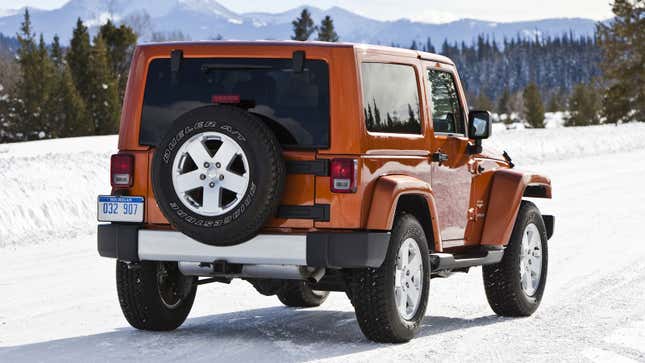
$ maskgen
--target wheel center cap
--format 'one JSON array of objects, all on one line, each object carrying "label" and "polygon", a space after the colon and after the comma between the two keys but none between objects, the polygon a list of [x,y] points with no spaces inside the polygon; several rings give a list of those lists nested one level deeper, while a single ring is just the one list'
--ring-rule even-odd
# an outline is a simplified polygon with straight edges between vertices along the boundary
[{"label": "wheel center cap", "polygon": [[208,178],[213,180],[217,180],[219,176],[218,169],[215,167],[211,167],[207,170],[206,174]]}]

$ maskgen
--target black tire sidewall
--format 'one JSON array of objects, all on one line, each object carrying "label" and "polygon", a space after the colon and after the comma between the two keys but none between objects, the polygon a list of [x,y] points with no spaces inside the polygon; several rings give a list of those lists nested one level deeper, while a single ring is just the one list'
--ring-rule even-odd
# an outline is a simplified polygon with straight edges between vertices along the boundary
[{"label": "black tire sidewall", "polygon": [[[402,214],[400,222],[393,229],[385,262],[381,267],[384,271],[387,305],[389,306],[387,319],[391,322],[391,326],[397,336],[412,339],[420,327],[426,312],[429,297],[430,279],[430,268],[428,243],[425,234],[421,225],[416,218],[408,214]],[[416,242],[420,250],[423,263],[422,288],[421,298],[416,313],[410,320],[406,320],[401,317],[397,309],[395,293],[395,272],[398,252],[402,244],[407,238],[413,238]]]},{"label": "black tire sidewall", "polygon": [[[512,267],[513,265],[513,290],[517,291],[524,310],[528,313],[532,313],[536,310],[540,303],[544,293],[548,273],[548,240],[544,223],[538,209],[532,203],[524,202],[518,217],[511,238],[511,242],[507,248],[506,255],[513,260]],[[520,264],[523,232],[530,223],[537,225],[536,226],[539,232],[541,243],[542,252],[540,282],[534,294],[530,296],[525,293],[521,286]]]},{"label": "black tire sidewall", "polygon": [[[229,106],[207,106],[189,112],[181,116],[173,125],[155,152],[152,165],[152,177],[153,191],[159,207],[164,215],[175,228],[198,241],[213,245],[224,246],[237,244],[254,236],[268,218],[274,214],[281,195],[284,183],[284,165],[280,153],[280,147],[275,137],[258,118],[243,110]],[[218,216],[203,216],[189,209],[179,198],[172,185],[172,165],[179,149],[191,136],[208,131],[215,131],[230,137],[239,144],[245,153],[249,166],[249,185],[239,204],[225,214]]]},{"label": "black tire sidewall", "polygon": [[193,284],[190,291],[186,295],[176,306],[169,308],[163,301],[159,291],[159,283],[157,275],[157,269],[160,262],[144,261],[130,267],[126,262],[117,261],[117,290],[121,307],[126,318],[131,325],[138,329],[158,331],[174,330],[184,322],[193,305],[196,294],[197,285]]}]

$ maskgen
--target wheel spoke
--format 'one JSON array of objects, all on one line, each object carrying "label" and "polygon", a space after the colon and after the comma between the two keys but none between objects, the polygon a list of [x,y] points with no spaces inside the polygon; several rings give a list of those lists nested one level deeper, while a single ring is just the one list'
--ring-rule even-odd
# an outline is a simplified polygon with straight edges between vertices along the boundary
[{"label": "wheel spoke", "polygon": [[403,275],[403,271],[401,269],[397,268],[395,271],[395,287],[398,288],[402,286]]},{"label": "wheel spoke", "polygon": [[226,189],[232,191],[236,193],[241,193],[247,189],[248,180],[247,178],[228,171],[226,171],[221,174],[225,177],[221,182],[221,186]]},{"label": "wheel spoke", "polygon": [[403,316],[407,315],[407,295],[401,288],[398,295],[396,296],[398,300],[397,305],[400,315]]},{"label": "wheel spoke", "polygon": [[188,144],[187,151],[190,156],[195,164],[199,166],[203,165],[206,162],[210,162],[212,158],[210,156],[205,146],[200,141],[196,141]]},{"label": "wheel spoke", "polygon": [[400,263],[401,268],[405,268],[408,264],[409,260],[409,245],[407,241],[402,244],[398,255],[399,255]]},{"label": "wheel spoke", "polygon": [[234,158],[238,153],[237,149],[232,143],[224,141],[219,148],[214,156],[214,160],[221,163],[224,168],[228,167],[230,165]]},{"label": "wheel spoke", "polygon": [[531,271],[535,273],[537,277],[538,275],[539,277],[541,267],[540,264],[542,262],[536,259],[532,259],[532,263],[529,266]]},{"label": "wheel spoke", "polygon": [[409,288],[406,291],[409,298],[410,303],[413,308],[417,305],[419,297],[420,294],[418,289],[417,286],[411,284]]},{"label": "wheel spoke", "polygon": [[422,265],[421,261],[421,257],[415,254],[409,262],[409,269],[411,274],[414,275],[419,271]]},{"label": "wheel spoke", "polygon": [[203,186],[203,182],[200,178],[200,173],[199,169],[194,171],[190,172],[177,176],[176,181],[175,187],[177,192],[183,193],[197,188]]},{"label": "wheel spoke", "polygon": [[202,206],[205,210],[215,212],[221,210],[221,195],[219,187],[210,188],[205,186],[203,194],[203,201]]}]

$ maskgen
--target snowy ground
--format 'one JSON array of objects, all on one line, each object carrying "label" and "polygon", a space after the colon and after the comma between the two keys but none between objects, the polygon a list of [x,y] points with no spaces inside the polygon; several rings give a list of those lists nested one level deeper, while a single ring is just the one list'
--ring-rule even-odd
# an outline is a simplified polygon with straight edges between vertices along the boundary
[{"label": "snowy ground", "polygon": [[[200,287],[195,305],[186,323],[178,331],[165,333],[140,332],[129,327],[119,311],[114,284],[114,261],[98,257],[93,233],[95,194],[107,190],[107,157],[116,143],[112,137],[47,142],[45,150],[36,144],[0,145],[0,199],[4,204],[0,218],[0,302],[0,362],[24,361],[184,360],[203,361],[301,361],[318,360],[343,361],[548,361],[645,361],[645,241],[641,227],[645,213],[645,124],[580,129],[578,133],[562,129],[499,132],[489,143],[508,150],[511,155],[552,177],[554,185],[554,200],[540,203],[540,207],[556,215],[556,234],[550,242],[550,263],[547,287],[541,308],[531,318],[513,319],[496,317],[487,305],[478,267],[469,273],[432,281],[429,310],[418,338],[404,345],[385,345],[368,342],[359,331],[351,306],[343,294],[334,293],[321,308],[296,310],[282,307],[276,298],[259,296],[248,284],[238,281],[228,285],[211,284]],[[21,214],[38,222],[24,227]],[[47,218],[64,220],[58,229]],[[79,144],[85,145],[82,152],[68,152]],[[54,211],[42,209],[48,203],[57,203]],[[21,209],[17,217],[6,210]],[[78,187],[77,178],[82,178],[87,183]],[[68,194],[68,199],[47,194]],[[61,218],[64,214],[74,212],[73,217]],[[35,207],[20,207],[21,202]]]}]

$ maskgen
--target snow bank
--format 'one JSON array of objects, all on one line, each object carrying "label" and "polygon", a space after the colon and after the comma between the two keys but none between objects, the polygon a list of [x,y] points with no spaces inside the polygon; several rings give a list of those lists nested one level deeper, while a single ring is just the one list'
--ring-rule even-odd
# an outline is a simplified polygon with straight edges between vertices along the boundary
[{"label": "snow bank", "polygon": [[[116,151],[117,136],[102,136],[38,141],[0,145],[0,204],[0,247],[6,246],[37,243],[54,238],[62,239],[93,232],[96,227],[96,195],[109,192],[109,156]],[[508,151],[516,164],[520,167],[547,161],[575,158],[590,155],[645,149],[645,123],[635,123],[617,126],[602,126],[567,128],[500,130],[495,130],[492,139],[483,141],[485,146]]]},{"label": "snow bank", "polygon": [[545,161],[561,160],[608,153],[614,153],[640,149],[645,149],[645,123],[631,123],[616,126],[612,125],[605,125],[581,127],[559,127],[543,129],[528,129],[508,130],[495,128],[491,139],[483,141],[484,146],[499,150],[506,150],[511,156],[514,162],[519,166],[523,164],[535,164]]},{"label": "snow bank", "polygon": [[117,140],[115,136],[92,137],[37,141],[0,145],[0,226],[0,247],[9,245],[37,243],[53,238],[70,238],[76,235],[91,233],[96,229],[96,196],[101,193],[109,193],[109,156],[116,150]]}]

